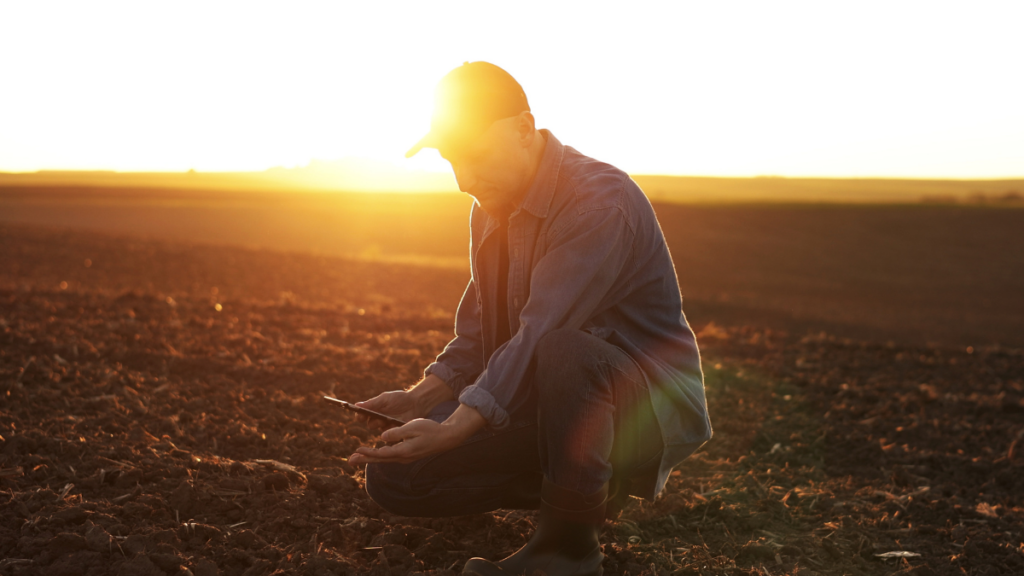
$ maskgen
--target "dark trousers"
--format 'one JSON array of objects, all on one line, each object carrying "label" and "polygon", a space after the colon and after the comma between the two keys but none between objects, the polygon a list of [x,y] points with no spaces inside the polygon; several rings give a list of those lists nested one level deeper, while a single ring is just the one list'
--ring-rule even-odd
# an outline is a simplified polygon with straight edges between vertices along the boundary
[{"label": "dark trousers", "polygon": [[[576,330],[555,330],[540,340],[528,389],[513,403],[509,427],[497,433],[483,428],[456,448],[409,463],[370,463],[365,466],[366,490],[370,497],[383,508],[397,515],[436,517],[479,513],[504,508],[538,509],[542,476],[564,488],[591,495],[609,480],[618,485],[638,471],[659,466],[663,438],[654,415],[645,377],[635,361],[625,351],[585,332]],[[428,417],[442,423],[460,404],[455,400],[438,404]]]}]

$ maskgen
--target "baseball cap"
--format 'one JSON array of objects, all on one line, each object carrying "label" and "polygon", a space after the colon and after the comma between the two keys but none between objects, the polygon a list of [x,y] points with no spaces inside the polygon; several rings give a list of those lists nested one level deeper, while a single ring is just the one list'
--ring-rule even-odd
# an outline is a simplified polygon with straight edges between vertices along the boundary
[{"label": "baseball cap", "polygon": [[430,131],[405,153],[407,158],[411,157],[423,148],[436,148],[440,145],[460,146],[468,143],[481,134],[496,120],[510,117],[530,109],[525,93],[519,83],[505,70],[487,61],[467,62],[451,71],[440,80],[435,90],[434,106]]}]

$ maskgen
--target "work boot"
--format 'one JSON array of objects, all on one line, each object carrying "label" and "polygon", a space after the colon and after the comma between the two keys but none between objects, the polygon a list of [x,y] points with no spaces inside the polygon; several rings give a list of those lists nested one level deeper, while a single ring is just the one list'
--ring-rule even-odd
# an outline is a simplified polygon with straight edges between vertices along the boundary
[{"label": "work boot", "polygon": [[468,560],[462,574],[481,576],[531,576],[537,569],[550,576],[599,576],[603,574],[602,562],[604,558],[599,541],[600,529],[605,518],[608,493],[608,482],[593,494],[587,495],[555,485],[545,476],[542,482],[538,527],[528,543],[507,558],[496,562],[477,557]]}]

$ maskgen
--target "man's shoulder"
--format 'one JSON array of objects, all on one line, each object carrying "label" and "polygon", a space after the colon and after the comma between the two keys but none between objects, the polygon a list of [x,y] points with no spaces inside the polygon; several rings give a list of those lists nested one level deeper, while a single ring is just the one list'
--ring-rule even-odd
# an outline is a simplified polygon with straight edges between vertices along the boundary
[{"label": "man's shoulder", "polygon": [[566,146],[564,159],[559,172],[557,190],[565,209],[570,204],[575,207],[577,213],[598,209],[616,207],[631,215],[635,212],[636,202],[648,203],[646,197],[638,186],[626,172],[613,165],[582,154],[574,148]]}]

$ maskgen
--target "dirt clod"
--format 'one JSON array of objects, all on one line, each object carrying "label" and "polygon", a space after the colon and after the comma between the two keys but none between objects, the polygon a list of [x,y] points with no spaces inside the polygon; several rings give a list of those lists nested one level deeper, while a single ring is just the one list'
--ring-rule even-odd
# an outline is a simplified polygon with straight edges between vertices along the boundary
[{"label": "dirt clod", "polygon": [[285,473],[275,472],[264,476],[261,481],[263,486],[268,490],[286,491],[290,486],[290,482],[288,477]]}]

